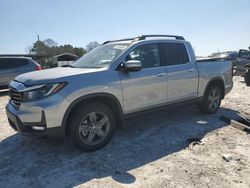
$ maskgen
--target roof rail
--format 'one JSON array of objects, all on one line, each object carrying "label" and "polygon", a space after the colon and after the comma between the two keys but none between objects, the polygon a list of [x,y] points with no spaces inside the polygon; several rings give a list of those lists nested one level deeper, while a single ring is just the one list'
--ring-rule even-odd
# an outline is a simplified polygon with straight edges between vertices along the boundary
[{"label": "roof rail", "polygon": [[146,38],[155,37],[160,37],[175,38],[177,40],[185,40],[184,37],[180,36],[172,35],[140,35],[142,36],[138,36],[133,38],[128,38],[116,40],[112,40],[104,42],[103,44],[106,44],[112,42],[128,41],[132,40],[131,41],[145,40]]},{"label": "roof rail", "polygon": [[116,40],[110,40],[103,43],[104,44],[111,43],[109,42],[114,42],[127,41],[131,41],[129,40],[133,41],[137,39],[138,38],[140,37],[136,37],[134,38],[128,38]]},{"label": "roof rail", "polygon": [[184,37],[180,36],[172,35],[141,35],[140,37],[139,35],[139,40],[143,40],[147,38],[147,37],[151,38],[149,37],[160,37],[175,38],[177,40],[185,40]]}]

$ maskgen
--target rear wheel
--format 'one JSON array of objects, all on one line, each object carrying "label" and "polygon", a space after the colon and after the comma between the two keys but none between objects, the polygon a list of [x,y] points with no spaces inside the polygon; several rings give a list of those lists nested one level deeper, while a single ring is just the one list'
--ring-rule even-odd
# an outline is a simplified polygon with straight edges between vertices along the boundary
[{"label": "rear wheel", "polygon": [[72,122],[69,129],[70,138],[77,147],[82,150],[89,151],[93,151],[98,149],[106,145],[110,140],[113,134],[115,126],[115,118],[113,112],[106,106],[100,103],[89,103],[84,105],[76,110],[72,118]]},{"label": "rear wheel", "polygon": [[217,112],[220,106],[222,97],[222,92],[221,88],[215,85],[211,85],[213,86],[210,86],[206,92],[206,93],[203,100],[198,104],[198,106],[201,112],[208,114],[212,114]]}]

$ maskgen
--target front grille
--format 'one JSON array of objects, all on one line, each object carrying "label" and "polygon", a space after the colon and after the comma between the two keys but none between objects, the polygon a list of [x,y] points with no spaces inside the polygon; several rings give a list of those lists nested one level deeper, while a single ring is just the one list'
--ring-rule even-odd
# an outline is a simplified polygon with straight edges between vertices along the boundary
[{"label": "front grille", "polygon": [[22,93],[15,90],[11,88],[10,87],[9,93],[11,101],[18,107],[20,106],[22,98]]}]

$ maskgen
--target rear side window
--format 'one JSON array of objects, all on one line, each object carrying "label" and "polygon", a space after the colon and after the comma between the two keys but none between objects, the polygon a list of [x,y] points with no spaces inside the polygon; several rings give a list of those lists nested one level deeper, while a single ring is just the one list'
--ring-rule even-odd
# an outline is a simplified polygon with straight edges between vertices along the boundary
[{"label": "rear side window", "polygon": [[161,45],[161,49],[163,58],[163,62],[166,66],[171,65],[175,65],[184,64],[189,62],[189,59],[186,48],[184,44],[176,43],[162,43]]},{"label": "rear side window", "polygon": [[28,60],[24,59],[8,58],[0,58],[0,69],[6,69],[15,68],[27,65],[28,64]]}]

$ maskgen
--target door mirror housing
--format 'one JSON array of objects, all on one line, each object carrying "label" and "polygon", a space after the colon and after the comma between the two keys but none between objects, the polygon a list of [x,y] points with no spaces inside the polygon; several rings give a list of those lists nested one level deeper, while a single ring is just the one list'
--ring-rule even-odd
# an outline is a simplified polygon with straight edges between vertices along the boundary
[{"label": "door mirror housing", "polygon": [[123,64],[123,70],[130,72],[140,71],[142,69],[142,65],[141,61],[137,60],[131,60],[127,61],[121,64]]}]

